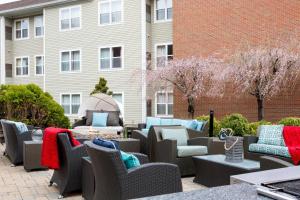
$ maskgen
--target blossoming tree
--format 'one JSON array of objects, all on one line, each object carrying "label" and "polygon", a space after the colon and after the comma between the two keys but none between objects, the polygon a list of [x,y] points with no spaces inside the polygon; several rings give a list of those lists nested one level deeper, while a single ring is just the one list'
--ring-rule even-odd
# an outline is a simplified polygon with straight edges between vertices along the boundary
[{"label": "blossoming tree", "polygon": [[175,59],[165,64],[165,60],[162,65],[158,65],[157,69],[152,70],[148,70],[147,75],[147,84],[155,88],[168,87],[171,85],[175,89],[179,90],[182,94],[184,99],[187,100],[188,105],[187,110],[190,117],[194,118],[195,106],[195,100],[201,96],[219,96],[223,94],[224,89],[223,84],[216,84],[216,82],[222,83],[222,78],[224,78],[224,74],[219,74],[223,62],[221,60],[214,58],[203,58],[189,57],[191,58],[179,59]]},{"label": "blossoming tree", "polygon": [[296,83],[300,71],[299,58],[297,51],[291,50],[283,46],[281,47],[276,47],[265,46],[261,47],[248,47],[247,50],[240,51],[233,56],[232,65],[227,69],[231,71],[228,79],[232,80],[235,86],[235,92],[238,94],[249,94],[255,97],[257,101],[258,111],[258,119],[259,121],[264,119],[264,105],[265,101],[277,95],[284,90],[291,90]]}]

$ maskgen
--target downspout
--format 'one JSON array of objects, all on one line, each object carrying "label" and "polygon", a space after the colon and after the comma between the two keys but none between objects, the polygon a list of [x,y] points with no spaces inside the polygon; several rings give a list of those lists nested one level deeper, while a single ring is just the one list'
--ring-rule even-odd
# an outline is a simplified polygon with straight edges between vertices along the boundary
[{"label": "downspout", "polygon": [[43,54],[44,58],[43,61],[43,65],[44,69],[43,70],[44,74],[43,79],[43,91],[46,92],[46,64],[45,66],[46,62],[46,47],[45,43],[46,44],[45,40],[46,36],[46,31],[45,20],[45,16],[46,12],[45,11],[45,7],[43,10],[43,28],[44,26],[43,30],[44,28],[43,44]]},{"label": "downspout", "polygon": [[0,73],[1,75],[0,80],[0,84],[5,84],[5,53],[5,17],[3,16],[1,16],[0,23],[0,56]]}]

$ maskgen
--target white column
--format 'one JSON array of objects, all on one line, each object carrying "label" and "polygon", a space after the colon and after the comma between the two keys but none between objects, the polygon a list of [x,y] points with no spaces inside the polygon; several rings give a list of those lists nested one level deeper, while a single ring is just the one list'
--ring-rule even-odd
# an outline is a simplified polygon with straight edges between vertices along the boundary
[{"label": "white column", "polygon": [[0,78],[0,84],[5,84],[5,17],[1,16],[0,21],[0,73],[1,77]]}]

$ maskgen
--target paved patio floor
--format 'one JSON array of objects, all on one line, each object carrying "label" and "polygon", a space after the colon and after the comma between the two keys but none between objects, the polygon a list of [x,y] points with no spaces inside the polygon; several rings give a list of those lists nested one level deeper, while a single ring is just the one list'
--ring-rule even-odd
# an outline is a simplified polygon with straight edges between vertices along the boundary
[{"label": "paved patio floor", "polygon": [[[11,167],[11,164],[7,158],[3,156],[4,146],[0,144],[0,154],[1,152],[0,161],[0,200],[42,200],[57,199],[58,195],[58,190],[55,185],[51,187],[47,187],[52,174],[53,170],[26,172],[23,167],[24,166]],[[182,179],[184,191],[188,191],[193,190],[205,188],[203,186],[196,184],[192,182],[193,178],[184,178]],[[83,199],[80,194],[74,194],[63,199],[72,199],[76,200]]]}]

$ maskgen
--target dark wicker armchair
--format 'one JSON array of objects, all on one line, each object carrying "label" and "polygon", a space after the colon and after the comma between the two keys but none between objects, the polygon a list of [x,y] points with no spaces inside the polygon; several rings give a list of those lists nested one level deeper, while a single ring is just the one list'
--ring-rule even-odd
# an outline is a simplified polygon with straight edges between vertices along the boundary
[{"label": "dark wicker armchair", "polygon": [[182,192],[182,186],[179,169],[175,165],[163,163],[150,163],[142,165],[139,167],[127,170],[120,157],[120,153],[116,150],[106,148],[95,145],[91,142],[85,142],[92,164],[95,177],[95,194],[93,198],[95,200],[99,200],[103,199],[108,200],[117,200],[137,198],[178,192]]},{"label": "dark wicker armchair", "polygon": [[26,141],[30,141],[32,140],[31,131],[23,132],[25,133],[20,133],[18,129],[14,123],[10,122],[7,120],[1,120],[2,127],[6,145],[5,148],[4,154],[8,156],[13,165],[23,164],[23,142]]},{"label": "dark wicker armchair", "polygon": [[[152,126],[149,131],[148,137],[149,147],[149,156],[151,162],[165,162],[174,164],[178,165],[182,176],[187,176],[195,174],[195,168],[194,164],[192,160],[192,156],[184,157],[177,157],[177,141],[175,140],[167,139],[163,140],[161,134],[162,129],[164,128],[181,129],[185,127],[179,126],[175,126],[171,127],[165,126]],[[213,144],[213,138],[205,137],[196,137],[192,138],[190,136],[187,142],[189,147],[194,145],[199,146],[207,146],[207,153],[208,155]]]},{"label": "dark wicker armchair", "polygon": [[87,156],[86,149],[84,145],[80,145],[72,148],[68,135],[66,133],[62,133],[58,135],[59,161],[60,159],[60,169],[54,171],[53,175],[50,181],[50,187],[54,183],[56,183],[59,189],[59,194],[60,192],[59,198],[63,198],[67,194],[76,191],[81,191],[82,182],[81,181],[82,167],[81,158]]}]

